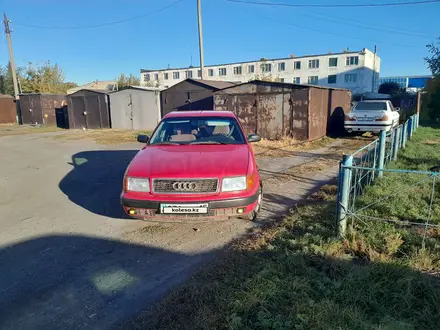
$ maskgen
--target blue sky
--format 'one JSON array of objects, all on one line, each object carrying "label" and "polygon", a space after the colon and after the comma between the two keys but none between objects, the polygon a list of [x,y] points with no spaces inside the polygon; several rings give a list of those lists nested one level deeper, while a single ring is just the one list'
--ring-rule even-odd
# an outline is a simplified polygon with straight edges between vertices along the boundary
[{"label": "blue sky", "polygon": [[[198,65],[198,46],[196,0],[185,0],[159,13],[122,23],[97,28],[77,29],[53,29],[53,27],[74,27],[112,22],[155,11],[177,1],[173,0],[127,0],[123,1],[83,0],[72,1],[62,0],[15,0],[3,3],[3,8],[11,22],[14,51],[17,65],[48,60],[58,63],[66,73],[66,80],[82,83],[97,79],[101,80],[114,79],[121,72],[138,74],[141,68],[158,68],[186,66],[191,64]],[[360,8],[304,8],[266,7],[234,3],[223,0],[202,0],[205,59],[205,64],[211,64],[267,58],[288,57],[290,53],[299,56],[341,51],[347,47],[351,50],[359,50],[365,47],[372,50],[376,44],[381,61],[381,75],[413,75],[429,73],[422,58],[428,54],[425,45],[440,37],[440,3],[413,6]],[[403,2],[403,0],[266,0],[266,2],[283,3],[369,3]],[[8,60],[6,39],[3,35],[1,41],[0,64],[6,64]],[[24,25],[47,26],[51,29],[32,28]]]}]

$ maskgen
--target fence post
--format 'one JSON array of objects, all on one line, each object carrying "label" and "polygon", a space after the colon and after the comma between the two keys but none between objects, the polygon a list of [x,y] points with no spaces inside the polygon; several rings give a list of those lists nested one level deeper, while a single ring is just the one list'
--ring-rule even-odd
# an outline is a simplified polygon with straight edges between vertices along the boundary
[{"label": "fence post", "polygon": [[399,125],[395,130],[394,135],[395,133],[393,144],[393,149],[392,158],[394,161],[397,160],[397,156],[399,148],[400,137],[400,133],[401,129]]},{"label": "fence post", "polygon": [[[382,130],[380,133],[379,144],[379,159],[378,168],[379,170],[383,170],[384,166],[385,157],[386,137],[386,131]],[[380,179],[383,175],[383,171],[380,171],[378,172],[378,176]]]},{"label": "fence post", "polygon": [[350,168],[353,163],[353,157],[350,155],[344,155],[340,169],[341,170],[340,177],[340,193],[338,203],[338,212],[337,216],[338,226],[337,225],[338,232],[338,236],[341,238],[345,236],[347,223],[347,214],[349,202],[349,195],[351,183],[352,169]]},{"label": "fence post", "polygon": [[413,117],[412,115],[409,119],[408,124],[408,138],[411,139],[413,134]]},{"label": "fence post", "polygon": [[406,146],[407,132],[408,121],[403,125],[402,138],[402,148],[403,150]]}]

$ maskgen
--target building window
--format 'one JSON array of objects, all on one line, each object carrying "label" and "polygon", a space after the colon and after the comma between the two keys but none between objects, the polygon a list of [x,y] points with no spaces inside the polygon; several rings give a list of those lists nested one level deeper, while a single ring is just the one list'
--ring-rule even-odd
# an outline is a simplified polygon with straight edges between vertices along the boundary
[{"label": "building window", "polygon": [[193,72],[190,70],[186,71],[185,74],[186,78],[192,78],[193,76]]},{"label": "building window", "polygon": [[285,81],[285,79],[283,78],[279,78],[279,82],[284,83]]},{"label": "building window", "polygon": [[346,57],[346,64],[347,66],[354,65],[358,65],[359,63],[359,57],[357,56],[348,56],[350,57]]},{"label": "building window", "polygon": [[345,74],[344,79],[345,83],[355,83],[357,80],[357,75],[355,74]]},{"label": "building window", "polygon": [[154,75],[154,80],[158,81],[159,79],[159,74],[157,73],[155,74]]},{"label": "building window", "polygon": [[335,84],[337,79],[337,75],[329,75],[328,78],[328,84]]},{"label": "building window", "polygon": [[202,71],[200,70],[198,70],[198,77],[200,78],[202,75]]},{"label": "building window", "polygon": [[299,61],[295,61],[294,64],[294,70],[300,70],[301,68],[301,62]]},{"label": "building window", "polygon": [[242,73],[242,68],[241,66],[237,66],[233,68],[233,71],[235,75],[241,75]]},{"label": "building window", "polygon": [[338,58],[329,58],[329,67],[337,67]]},{"label": "building window", "polygon": [[271,72],[271,64],[261,64],[261,71],[264,72]]},{"label": "building window", "polygon": [[144,76],[144,80],[145,82],[150,81],[151,77],[150,74],[145,74]]},{"label": "building window", "polygon": [[168,80],[169,78],[169,74],[168,73],[164,73],[164,80]]},{"label": "building window", "polygon": [[300,77],[294,77],[293,79],[293,83],[296,84],[300,84]]},{"label": "building window", "polygon": [[285,71],[285,62],[281,62],[279,63],[278,64],[278,71]]},{"label": "building window", "polygon": [[308,84],[315,85],[319,84],[318,83],[318,76],[309,76],[308,79]]},{"label": "building window", "polygon": [[178,72],[173,72],[173,79],[179,79],[180,77],[180,73]]},{"label": "building window", "polygon": [[253,65],[248,65],[248,73],[254,73],[255,71],[255,66]]},{"label": "building window", "polygon": [[226,68],[219,68],[219,76],[226,76],[227,72]]},{"label": "building window", "polygon": [[313,60],[309,60],[308,64],[308,68],[311,69],[319,68],[319,59],[315,59]]},{"label": "building window", "polygon": [[212,69],[208,69],[208,76],[212,77],[213,75],[214,77],[214,70]]}]

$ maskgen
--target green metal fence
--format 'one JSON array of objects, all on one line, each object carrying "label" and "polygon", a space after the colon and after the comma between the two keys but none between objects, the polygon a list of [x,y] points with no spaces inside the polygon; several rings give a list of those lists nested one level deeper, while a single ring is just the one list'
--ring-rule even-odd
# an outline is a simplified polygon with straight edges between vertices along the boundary
[{"label": "green metal fence", "polygon": [[[346,233],[347,221],[383,221],[422,227],[425,235],[428,229],[432,227],[440,227],[440,223],[433,222],[433,215],[440,219],[440,214],[433,214],[439,210],[432,208],[436,190],[436,184],[439,180],[440,173],[406,170],[387,169],[387,163],[397,159],[399,150],[406,147],[407,140],[412,138],[414,132],[419,125],[419,114],[410,117],[408,121],[387,133],[382,131],[379,138],[350,155],[345,155],[340,165],[337,204],[338,235],[343,238]],[[386,185],[389,178],[404,180],[407,184],[405,191],[395,191],[386,195],[369,196],[366,188],[385,175],[385,180],[380,180],[376,184]],[[413,193],[423,194],[423,204],[417,209],[409,202]],[[400,198],[400,205],[397,210],[391,207],[389,201],[396,198]],[[364,196],[366,192],[368,199]]]}]

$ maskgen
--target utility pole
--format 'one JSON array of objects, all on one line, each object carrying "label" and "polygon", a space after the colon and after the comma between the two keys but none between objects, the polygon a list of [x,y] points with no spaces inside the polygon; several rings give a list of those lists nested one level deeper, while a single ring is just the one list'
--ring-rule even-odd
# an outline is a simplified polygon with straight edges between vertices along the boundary
[{"label": "utility pole", "polygon": [[204,60],[203,41],[202,25],[201,8],[201,0],[197,0],[198,23],[199,41],[200,62],[201,75],[201,79],[204,79]]},{"label": "utility pole", "polygon": [[7,38],[8,46],[9,50],[10,64],[12,75],[14,90],[15,99],[18,100],[19,91],[18,86],[15,64],[12,46],[11,37],[11,31],[9,25],[10,21],[7,18],[6,14],[4,12],[4,17],[5,33]]},{"label": "utility pole", "polygon": [[377,48],[375,44],[374,50],[374,54],[373,67],[372,84],[372,90],[370,91],[374,92],[375,87],[376,71],[376,58]]}]

